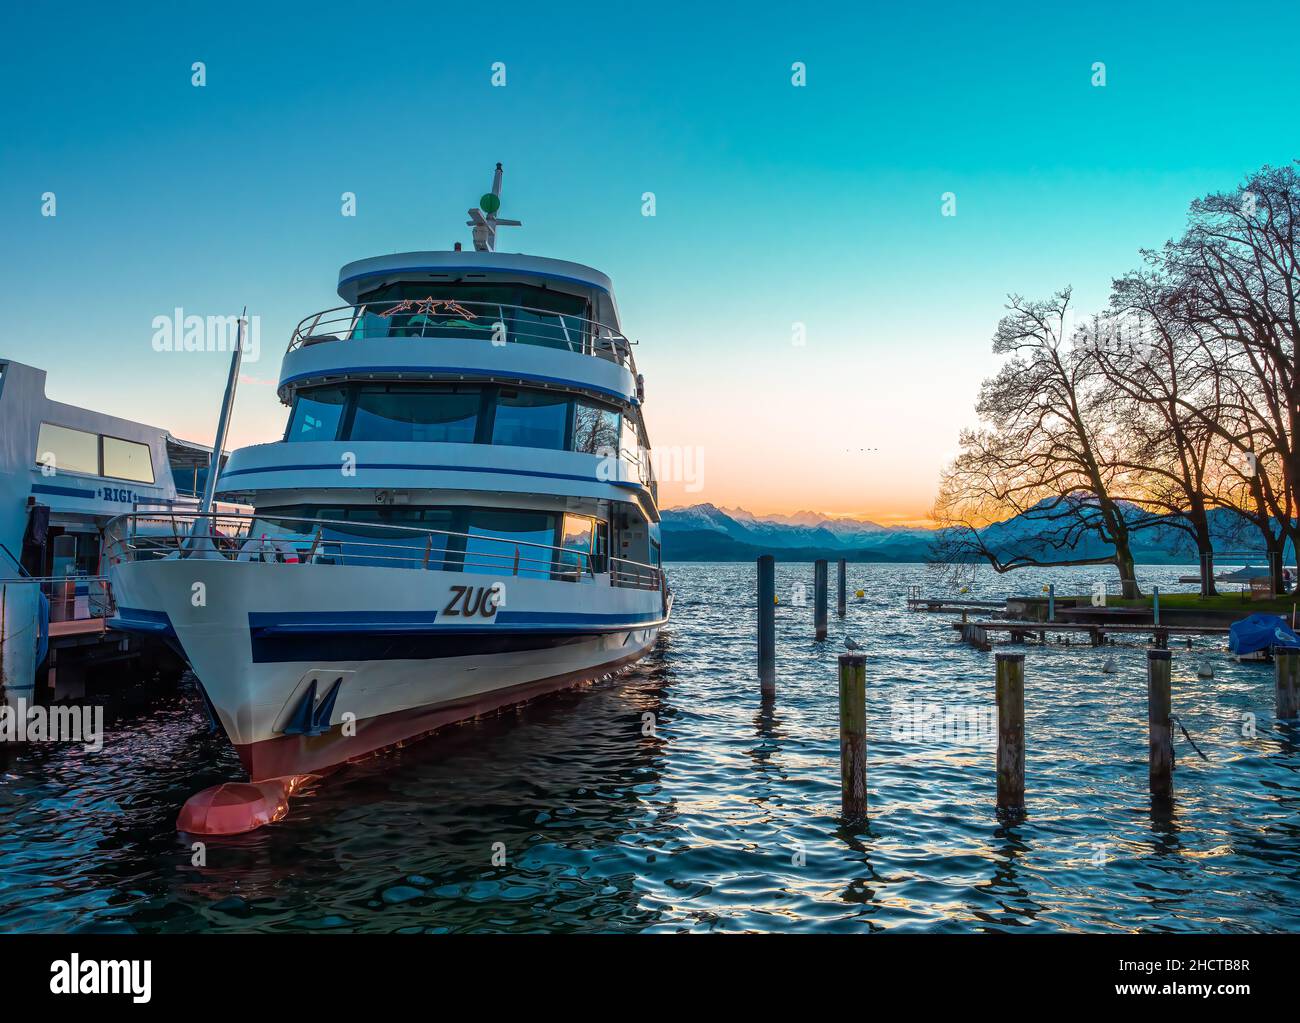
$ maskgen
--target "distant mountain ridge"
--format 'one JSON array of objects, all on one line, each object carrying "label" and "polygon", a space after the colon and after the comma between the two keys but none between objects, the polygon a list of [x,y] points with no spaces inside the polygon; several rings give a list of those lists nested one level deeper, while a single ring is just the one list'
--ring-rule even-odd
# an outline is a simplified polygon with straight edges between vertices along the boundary
[{"label": "distant mountain ridge", "polygon": [[[862,562],[918,562],[929,560],[936,531],[920,527],[886,527],[868,520],[834,518],[807,510],[788,515],[759,516],[739,508],[728,509],[705,503],[662,511],[664,559],[670,561],[742,561],[770,552],[783,560],[845,559]],[[1196,564],[1199,556],[1185,531],[1162,525],[1133,534],[1133,555],[1142,564]],[[1004,554],[1031,546],[1040,525],[1024,515],[988,526],[982,533],[986,544]],[[1231,513],[1218,508],[1210,513],[1218,551],[1261,548],[1261,542],[1252,536],[1235,537]],[[1073,553],[1074,557],[1102,557],[1111,549],[1094,536],[1087,536]]]},{"label": "distant mountain ridge", "polygon": [[914,527],[889,528],[867,520],[834,518],[806,510],[789,515],[758,516],[741,508],[729,509],[706,503],[665,510],[662,514],[666,560],[744,560],[769,552],[788,558],[846,557],[855,560],[896,561],[924,560],[928,552],[933,531]]}]

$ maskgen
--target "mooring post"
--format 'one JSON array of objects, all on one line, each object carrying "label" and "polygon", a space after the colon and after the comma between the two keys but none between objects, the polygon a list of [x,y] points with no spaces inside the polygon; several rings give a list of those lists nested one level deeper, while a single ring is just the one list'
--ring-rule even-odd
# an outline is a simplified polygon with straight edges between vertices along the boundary
[{"label": "mooring post", "polygon": [[819,559],[815,561],[814,602],[815,639],[824,640],[827,636],[828,569],[828,563],[826,559]]},{"label": "mooring post", "polygon": [[1055,622],[1055,603],[1054,584],[1049,584],[1048,591],[1048,622]]},{"label": "mooring post", "polygon": [[1289,646],[1274,647],[1275,675],[1276,714],[1278,720],[1294,720],[1300,713],[1297,703],[1297,672],[1300,667],[1300,648]]},{"label": "mooring post", "polygon": [[765,696],[775,696],[775,602],[776,598],[774,568],[775,561],[773,555],[762,555],[757,560],[758,590],[758,662],[761,693]]},{"label": "mooring post", "polygon": [[1148,649],[1148,712],[1149,734],[1149,780],[1151,795],[1164,799],[1172,794],[1172,774],[1174,763],[1171,722],[1171,653],[1166,649]]},{"label": "mooring post", "polygon": [[856,820],[865,819],[867,812],[866,763],[865,655],[860,653],[847,653],[839,655],[839,709],[842,801],[842,813],[845,818]]},{"label": "mooring post", "polygon": [[999,652],[996,656],[996,698],[998,721],[997,771],[997,805],[999,809],[1016,809],[1024,806],[1024,654]]},{"label": "mooring post", "polygon": [[846,559],[839,559],[838,564],[838,588],[837,611],[838,616],[842,618],[846,616],[847,604],[846,565]]},{"label": "mooring post", "polygon": [[1159,588],[1153,586],[1153,623],[1157,628],[1160,624],[1160,615]]}]

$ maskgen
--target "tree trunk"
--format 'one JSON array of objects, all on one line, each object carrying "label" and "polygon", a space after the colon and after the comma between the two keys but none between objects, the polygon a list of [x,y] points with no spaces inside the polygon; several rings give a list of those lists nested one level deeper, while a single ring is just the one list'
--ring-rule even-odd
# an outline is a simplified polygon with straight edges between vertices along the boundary
[{"label": "tree trunk", "polygon": [[1196,538],[1200,567],[1199,572],[1201,579],[1201,595],[1206,598],[1217,595],[1213,574],[1213,543],[1207,513],[1202,502],[1198,500],[1194,502],[1190,519]]},{"label": "tree trunk", "polygon": [[1115,543],[1116,551],[1114,561],[1120,575],[1122,594],[1124,599],[1136,599],[1142,596],[1135,577],[1135,563],[1130,549],[1127,534],[1121,539],[1117,539]]}]

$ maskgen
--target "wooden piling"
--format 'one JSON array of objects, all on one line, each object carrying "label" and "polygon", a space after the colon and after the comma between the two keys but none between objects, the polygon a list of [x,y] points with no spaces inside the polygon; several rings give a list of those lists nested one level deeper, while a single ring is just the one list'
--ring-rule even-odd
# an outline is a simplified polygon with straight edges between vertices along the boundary
[{"label": "wooden piling", "polygon": [[1049,584],[1048,591],[1048,622],[1055,622],[1055,599],[1054,584]]},{"label": "wooden piling", "polygon": [[828,563],[826,559],[815,560],[814,600],[815,639],[822,640],[827,639],[828,568]]},{"label": "wooden piling", "polygon": [[842,806],[842,813],[845,818],[853,820],[865,819],[867,812],[866,761],[865,654],[847,653],[839,656],[839,706]]},{"label": "wooden piling", "polygon": [[998,720],[997,770],[997,805],[999,809],[1017,809],[1024,806],[1024,654],[999,652],[996,656],[996,697]]},{"label": "wooden piling", "polygon": [[1300,707],[1296,704],[1300,696],[1300,678],[1297,677],[1300,672],[1300,647],[1285,646],[1274,648],[1276,709],[1277,720],[1291,720],[1300,716]]},{"label": "wooden piling", "polygon": [[1150,649],[1148,653],[1149,790],[1154,797],[1166,799],[1172,795],[1172,774],[1174,763],[1171,718],[1171,653],[1166,649]]},{"label": "wooden piling", "polygon": [[758,590],[758,664],[761,694],[766,697],[775,696],[775,599],[774,555],[762,555],[757,560]]},{"label": "wooden piling", "polygon": [[837,612],[838,616],[842,618],[846,616],[847,606],[846,559],[839,559],[837,579],[838,585]]}]

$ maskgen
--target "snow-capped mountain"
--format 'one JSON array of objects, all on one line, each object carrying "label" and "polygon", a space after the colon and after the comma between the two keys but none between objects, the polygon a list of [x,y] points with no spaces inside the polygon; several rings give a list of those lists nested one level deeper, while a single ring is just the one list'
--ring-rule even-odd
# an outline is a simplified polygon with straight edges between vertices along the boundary
[{"label": "snow-capped mountain", "polygon": [[[757,516],[743,509],[720,508],[711,504],[698,504],[663,511],[663,525],[668,549],[680,557],[687,557],[686,551],[707,548],[710,534],[720,541],[724,537],[736,544],[785,551],[799,550],[858,551],[865,548],[882,549],[893,544],[907,549],[896,552],[882,551],[888,560],[894,560],[890,553],[919,557],[930,542],[930,531],[913,528],[890,529],[873,522],[849,518],[834,518],[809,511],[786,515]],[[724,541],[715,553],[722,554],[731,546]]]}]

